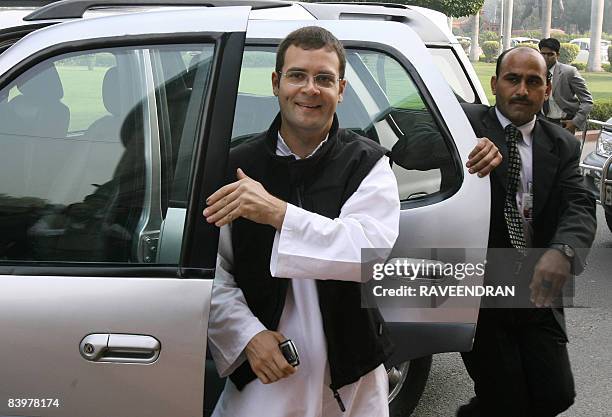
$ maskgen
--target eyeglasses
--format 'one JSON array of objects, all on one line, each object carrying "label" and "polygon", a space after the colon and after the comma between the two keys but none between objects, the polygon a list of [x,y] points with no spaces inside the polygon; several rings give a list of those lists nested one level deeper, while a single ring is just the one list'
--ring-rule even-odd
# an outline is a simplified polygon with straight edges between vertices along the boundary
[{"label": "eyeglasses", "polygon": [[540,51],[541,55],[548,57],[551,57],[556,55],[556,53],[554,52],[541,52]]},{"label": "eyeglasses", "polygon": [[[307,85],[309,80],[311,76],[307,72],[296,70],[292,70],[284,73],[279,71],[278,74],[285,78],[287,80],[288,84],[299,87],[303,87]],[[331,88],[335,86],[338,81],[342,79],[333,74],[320,73],[312,77],[314,80],[314,84],[318,87],[323,88]]]}]

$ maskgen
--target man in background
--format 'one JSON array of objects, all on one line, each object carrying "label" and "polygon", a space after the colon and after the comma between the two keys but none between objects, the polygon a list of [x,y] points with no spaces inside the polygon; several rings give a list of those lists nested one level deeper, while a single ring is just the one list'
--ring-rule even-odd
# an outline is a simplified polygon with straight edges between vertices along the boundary
[{"label": "man in background", "polygon": [[549,121],[559,124],[572,133],[578,129],[583,130],[586,126],[586,122],[593,105],[592,95],[588,90],[585,81],[580,75],[575,67],[558,62],[560,47],[560,42],[553,38],[546,38],[539,41],[539,49],[546,62],[549,74],[552,78],[552,92],[548,100],[544,103],[543,112]]}]

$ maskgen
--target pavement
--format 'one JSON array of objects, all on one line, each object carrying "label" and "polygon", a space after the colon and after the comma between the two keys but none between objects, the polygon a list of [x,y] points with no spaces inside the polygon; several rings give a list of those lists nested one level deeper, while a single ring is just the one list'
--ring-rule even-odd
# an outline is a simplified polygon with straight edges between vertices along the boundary
[{"label": "pavement", "polygon": [[[588,130],[586,136],[586,140],[587,142],[591,142],[596,141],[600,133],[599,129],[595,130]],[[576,131],[575,136],[580,140],[582,140],[583,131]]]}]

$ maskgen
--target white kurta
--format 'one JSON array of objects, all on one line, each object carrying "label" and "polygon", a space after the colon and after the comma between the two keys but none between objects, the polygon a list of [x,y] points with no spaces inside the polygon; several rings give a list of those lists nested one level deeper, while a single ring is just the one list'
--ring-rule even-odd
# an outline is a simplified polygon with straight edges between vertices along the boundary
[{"label": "white kurta", "polygon": [[[387,417],[388,382],[384,364],[355,382],[338,390],[347,411],[342,414],[329,386],[330,380],[325,339],[315,280],[325,279],[361,281],[361,248],[391,248],[397,238],[399,225],[399,201],[397,184],[387,157],[383,157],[364,179],[358,189],[343,205],[339,218],[333,220],[289,204],[281,230],[276,233],[270,263],[271,276],[290,278],[289,288],[277,331],[294,341],[299,352],[301,364],[295,374],[271,384],[264,385],[257,379],[238,391],[229,378],[212,417],[341,417]],[[227,376],[246,360],[244,349],[251,338],[265,328],[248,308],[242,291],[237,287],[232,274],[233,258],[230,227],[223,227],[221,231],[216,276],[213,288],[209,327],[209,345],[220,375]],[[291,151],[279,136],[277,151],[278,155],[292,155]]]}]

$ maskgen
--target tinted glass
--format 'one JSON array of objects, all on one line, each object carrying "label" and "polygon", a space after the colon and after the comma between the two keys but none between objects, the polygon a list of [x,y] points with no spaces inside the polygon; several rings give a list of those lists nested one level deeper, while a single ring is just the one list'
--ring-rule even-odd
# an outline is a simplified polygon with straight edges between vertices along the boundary
[{"label": "tinted glass", "polygon": [[[196,125],[196,121],[186,117],[191,107],[197,108],[196,119],[202,104],[208,72],[208,67],[196,74],[189,71],[182,56],[199,54],[212,55],[212,46],[180,45],[139,48],[118,48],[67,54],[48,60],[29,69],[0,92],[0,253],[0,261],[124,262],[155,263],[157,258],[156,249],[168,199],[175,182],[175,166],[185,124]],[[200,85],[198,98],[192,95],[194,81]],[[193,146],[194,139],[185,141]],[[195,136],[195,128],[188,131]]]}]

